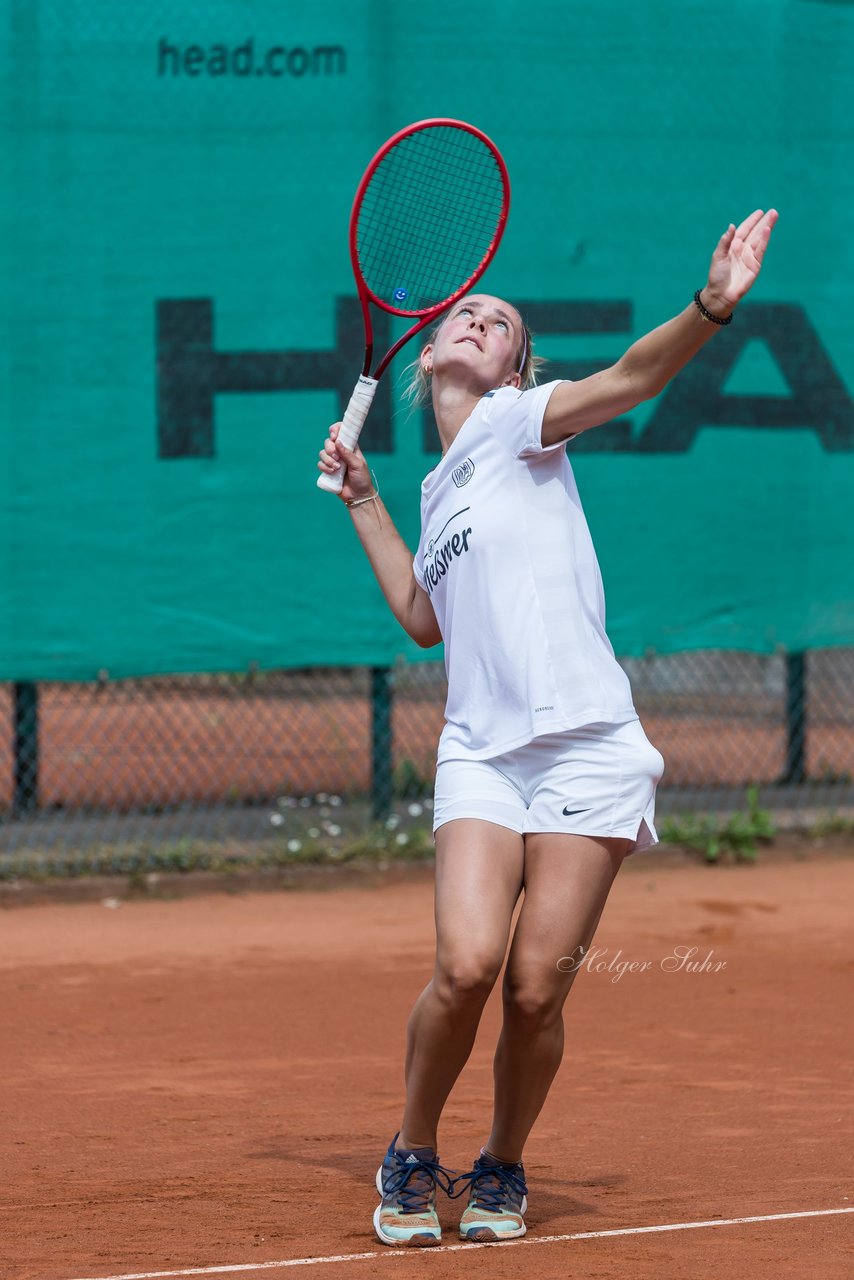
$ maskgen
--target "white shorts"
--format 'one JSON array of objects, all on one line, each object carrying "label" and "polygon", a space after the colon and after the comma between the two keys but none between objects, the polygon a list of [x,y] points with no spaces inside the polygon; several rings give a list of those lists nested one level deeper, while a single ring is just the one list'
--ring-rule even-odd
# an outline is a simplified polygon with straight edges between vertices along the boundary
[{"label": "white shorts", "polygon": [[446,759],[439,763],[436,776],[433,830],[452,819],[471,818],[491,821],[521,834],[542,832],[576,834],[634,840],[633,853],[657,843],[654,823],[655,790],[665,768],[662,756],[648,741],[638,718],[621,724],[597,723],[562,733],[539,736],[525,746],[488,760]]}]

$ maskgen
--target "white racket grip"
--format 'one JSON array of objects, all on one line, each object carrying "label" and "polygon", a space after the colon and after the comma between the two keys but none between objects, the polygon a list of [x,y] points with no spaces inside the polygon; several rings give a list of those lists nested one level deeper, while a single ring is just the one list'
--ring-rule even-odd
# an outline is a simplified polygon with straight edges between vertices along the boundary
[{"label": "white racket grip", "polygon": [[[362,374],[357,382],[344,415],[338,438],[346,448],[353,449],[357,442],[374,397],[378,381]],[[340,470],[331,475],[321,474],[317,481],[318,487],[325,491],[340,494],[346,477],[346,468],[342,462]]]}]

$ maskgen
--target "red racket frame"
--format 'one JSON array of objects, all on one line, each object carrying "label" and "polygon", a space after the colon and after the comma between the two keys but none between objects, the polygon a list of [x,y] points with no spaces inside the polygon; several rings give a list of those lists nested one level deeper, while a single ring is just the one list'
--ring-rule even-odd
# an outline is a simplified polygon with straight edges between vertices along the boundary
[{"label": "red racket frame", "polygon": [[[414,123],[394,134],[372,158],[358,186],[351,211],[349,234],[351,260],[365,327],[365,355],[363,370],[345,411],[338,438],[339,442],[349,448],[355,448],[381,376],[392,359],[406,342],[452,306],[483,274],[494,258],[505,228],[510,205],[510,184],[506,165],[499,151],[488,136],[472,125],[451,118],[431,118]],[[357,243],[358,220],[364,194],[382,160],[403,139],[413,133],[436,127],[453,128],[472,135],[485,144],[496,160],[502,180],[502,204],[494,234],[480,264],[464,283],[438,305],[420,309],[396,307],[373,293],[364,279],[358,260]],[[373,354],[373,328],[370,311],[371,303],[387,313],[404,317],[421,317],[389,350],[379,363],[372,377],[370,371]],[[324,472],[318,477],[317,486],[325,491],[341,495],[347,471],[342,463],[331,473]]]},{"label": "red racket frame", "polygon": [[[385,312],[404,317],[415,315],[422,317],[392,346],[377,366],[372,378],[378,380],[392,359],[406,342],[449,308],[481,278],[493,260],[505,230],[510,204],[510,185],[508,171],[502,155],[489,137],[476,127],[453,118],[429,118],[410,125],[399,131],[386,141],[370,162],[356,191],[351,212],[349,231],[350,256],[365,324],[366,350],[362,376],[369,377],[373,351],[373,330],[369,307],[371,302]],[[429,127],[444,127],[457,128],[474,136],[486,144],[495,158],[502,176],[503,202],[495,233],[482,262],[468,280],[447,299],[437,306],[424,309],[400,309],[381,299],[370,290],[362,275],[357,252],[357,228],[362,199],[375,172],[387,154],[406,136]]]}]

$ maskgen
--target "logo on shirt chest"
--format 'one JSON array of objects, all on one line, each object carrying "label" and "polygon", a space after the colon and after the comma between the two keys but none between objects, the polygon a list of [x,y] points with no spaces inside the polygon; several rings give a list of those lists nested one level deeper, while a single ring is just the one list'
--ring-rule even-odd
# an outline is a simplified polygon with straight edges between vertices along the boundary
[{"label": "logo on shirt chest", "polygon": [[452,479],[457,488],[461,488],[471,480],[475,470],[475,464],[471,458],[467,458],[463,463],[452,471]]},{"label": "logo on shirt chest", "polygon": [[426,546],[424,556],[424,574],[427,591],[430,596],[441,579],[448,573],[454,560],[469,552],[469,538],[472,532],[471,527],[466,527],[445,537],[446,532],[451,524],[469,511],[468,507],[456,513],[449,518],[437,536],[429,540]]}]

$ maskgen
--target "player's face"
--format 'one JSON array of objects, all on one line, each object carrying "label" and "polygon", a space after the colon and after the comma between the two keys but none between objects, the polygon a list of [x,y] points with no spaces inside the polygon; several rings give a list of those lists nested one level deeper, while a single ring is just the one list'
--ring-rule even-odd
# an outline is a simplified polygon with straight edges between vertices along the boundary
[{"label": "player's face", "polygon": [[518,376],[515,367],[516,356],[522,341],[522,321],[516,309],[502,300],[488,295],[469,295],[455,305],[443,322],[433,344],[432,361],[434,373],[449,374],[456,369],[468,376],[474,374],[487,390],[506,384],[518,386]]}]

